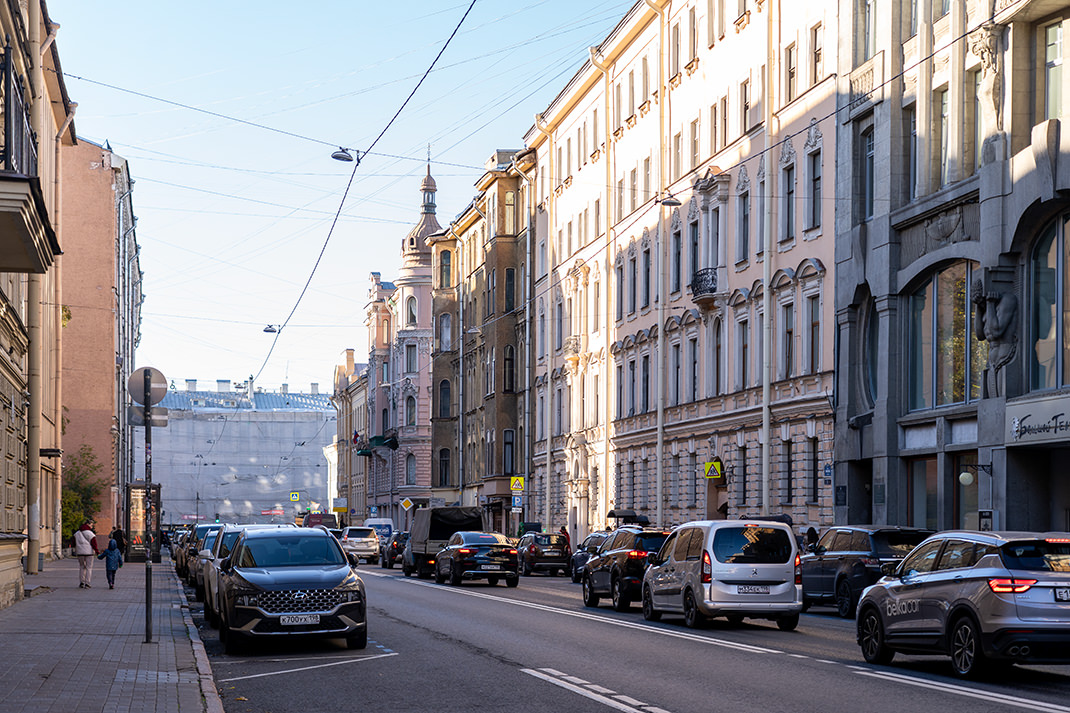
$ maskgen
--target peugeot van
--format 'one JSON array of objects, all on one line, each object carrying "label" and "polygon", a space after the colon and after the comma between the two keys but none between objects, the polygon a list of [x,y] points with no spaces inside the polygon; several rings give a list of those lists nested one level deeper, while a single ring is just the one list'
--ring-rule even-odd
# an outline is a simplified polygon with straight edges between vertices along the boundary
[{"label": "peugeot van", "polygon": [[746,618],[759,618],[775,621],[781,630],[790,631],[797,627],[802,607],[800,561],[797,539],[789,526],[780,522],[756,520],[689,521],[673,530],[659,551],[648,556],[649,566],[644,574],[642,590],[642,608],[645,619],[656,622],[664,612],[682,614],[686,627],[699,627],[707,618],[723,616],[735,624]]}]

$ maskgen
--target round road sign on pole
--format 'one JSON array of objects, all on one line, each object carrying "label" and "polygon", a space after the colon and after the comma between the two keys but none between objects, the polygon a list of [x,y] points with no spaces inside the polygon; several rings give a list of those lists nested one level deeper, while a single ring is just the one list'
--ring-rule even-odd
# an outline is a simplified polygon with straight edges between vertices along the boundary
[{"label": "round road sign on pole", "polygon": [[[152,367],[142,367],[133,372],[128,379],[128,391],[135,402],[144,405],[154,405],[162,401],[167,392],[167,381],[162,372]],[[146,370],[150,374],[151,384],[151,392],[146,396],[145,381],[145,374]]]}]

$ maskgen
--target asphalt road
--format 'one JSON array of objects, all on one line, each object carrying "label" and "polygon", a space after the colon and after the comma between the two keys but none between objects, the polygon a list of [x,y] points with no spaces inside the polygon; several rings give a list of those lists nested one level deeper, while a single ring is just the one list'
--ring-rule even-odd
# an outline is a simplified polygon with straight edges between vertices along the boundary
[{"label": "asphalt road", "polygon": [[194,611],[227,713],[274,713],[443,711],[528,713],[552,711],[650,713],[806,711],[838,712],[969,711],[1040,711],[1070,713],[1070,667],[1013,667],[989,681],[968,684],[952,677],[946,659],[898,656],[890,667],[865,665],[854,639],[854,622],[837,618],[831,609],[812,608],[794,632],[780,632],[773,622],[748,622],[736,627],[718,619],[697,632],[684,627],[680,618],[668,616],[658,624],[645,623],[637,606],[629,614],[583,607],[579,587],[564,577],[525,576],[516,590],[469,581],[457,588],[402,576],[399,571],[361,566],[370,602],[368,649],[348,652],[341,642],[272,642],[236,658],[224,655],[216,633],[205,624],[196,604]]}]

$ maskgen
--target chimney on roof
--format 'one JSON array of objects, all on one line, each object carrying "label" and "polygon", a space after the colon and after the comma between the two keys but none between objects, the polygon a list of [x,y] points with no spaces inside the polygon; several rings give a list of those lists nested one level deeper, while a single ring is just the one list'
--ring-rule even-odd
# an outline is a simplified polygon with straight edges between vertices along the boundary
[{"label": "chimney on roof", "polygon": [[192,392],[197,391],[197,379],[186,379],[185,382],[187,391]]},{"label": "chimney on roof", "polygon": [[310,387],[311,389],[311,394],[316,395],[320,394],[319,393],[319,384],[316,382],[312,382]]},{"label": "chimney on roof", "polygon": [[216,379],[217,387],[217,392],[222,393],[231,392],[231,380]]},{"label": "chimney on roof", "polygon": [[347,375],[352,375],[354,371],[354,349],[350,348],[345,349],[346,357]]},{"label": "chimney on roof", "polygon": [[282,385],[281,383],[281,393],[286,394],[288,393],[288,385],[287,383],[283,383]]}]

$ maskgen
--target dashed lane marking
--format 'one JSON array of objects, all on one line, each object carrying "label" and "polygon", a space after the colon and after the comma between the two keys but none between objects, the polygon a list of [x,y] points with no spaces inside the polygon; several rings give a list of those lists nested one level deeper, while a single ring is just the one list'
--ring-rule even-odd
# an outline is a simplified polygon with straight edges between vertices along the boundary
[{"label": "dashed lane marking", "polygon": [[[652,709],[648,708],[637,707],[622,700],[615,699],[578,685],[538,670],[530,669],[521,669],[522,672],[597,702],[624,713],[653,713]],[[629,701],[635,701],[625,696],[618,696]],[[645,705],[636,701],[639,706]]]},{"label": "dashed lane marking", "polygon": [[1045,702],[1034,699],[1016,697],[989,691],[978,690],[955,684],[920,679],[908,676],[885,671],[869,670],[855,670],[859,675],[942,692],[954,695],[988,701],[1002,703],[1009,706],[1023,708],[1033,711],[1043,711],[1047,713],[1070,713],[1070,707]]}]

